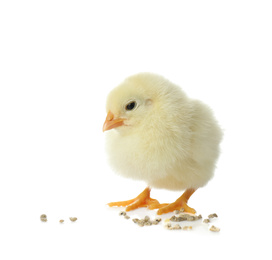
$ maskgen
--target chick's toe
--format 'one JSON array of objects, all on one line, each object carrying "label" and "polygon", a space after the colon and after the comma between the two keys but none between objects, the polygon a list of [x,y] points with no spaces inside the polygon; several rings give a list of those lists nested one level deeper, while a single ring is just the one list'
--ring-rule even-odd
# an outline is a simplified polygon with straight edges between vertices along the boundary
[{"label": "chick's toe", "polygon": [[187,189],[183,194],[182,196],[178,198],[175,202],[171,203],[168,205],[159,209],[157,213],[159,215],[161,215],[167,213],[172,212],[176,210],[180,210],[182,207],[184,210],[184,212],[189,212],[187,213],[195,214],[196,212],[195,210],[187,205],[187,203],[190,197],[195,191],[195,189]]},{"label": "chick's toe", "polygon": [[116,206],[119,207],[121,206],[126,207],[126,211],[130,211],[141,207],[147,207],[151,209],[157,209],[161,207],[161,205],[156,199],[152,199],[150,196],[150,189],[148,186],[146,189],[135,198],[130,200],[125,201],[115,202],[108,203],[109,206],[112,207]]}]

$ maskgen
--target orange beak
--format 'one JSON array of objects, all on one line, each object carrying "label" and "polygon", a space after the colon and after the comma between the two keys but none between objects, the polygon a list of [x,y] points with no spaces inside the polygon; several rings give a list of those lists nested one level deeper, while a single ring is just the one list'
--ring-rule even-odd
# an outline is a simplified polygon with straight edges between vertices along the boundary
[{"label": "orange beak", "polygon": [[123,124],[124,119],[118,118],[114,119],[114,115],[110,110],[107,115],[106,119],[103,126],[103,132],[120,126],[124,124],[124,122]]}]

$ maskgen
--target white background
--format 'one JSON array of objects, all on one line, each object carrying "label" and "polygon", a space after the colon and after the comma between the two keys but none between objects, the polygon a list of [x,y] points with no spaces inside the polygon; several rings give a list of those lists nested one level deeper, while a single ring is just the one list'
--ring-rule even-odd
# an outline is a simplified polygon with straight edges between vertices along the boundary
[{"label": "white background", "polygon": [[[192,259],[245,259],[249,257],[261,259],[271,259],[271,178],[271,143],[272,31],[272,10],[271,1],[61,1],[4,1],[0,2],[0,229],[0,259],[102,259],[106,257],[126,259],[181,259],[186,256]],[[142,70],[161,74],[182,87],[189,96],[200,99],[212,107],[225,135],[221,146],[222,152],[214,178],[207,186],[197,191],[188,203],[204,217],[215,211],[220,217],[212,223],[222,229],[218,234],[211,233],[206,225],[200,222],[193,223],[193,231],[168,231],[162,225],[140,228],[131,221],[118,216],[120,209],[107,208],[107,202],[134,198],[145,188],[145,183],[124,179],[114,174],[107,164],[102,127],[105,117],[105,103],[108,92],[126,77]],[[173,202],[182,193],[154,189],[151,196],[162,202]],[[155,216],[157,212],[143,209],[129,213],[132,217]],[[48,223],[42,223],[38,217],[43,213],[48,215]],[[72,224],[69,219],[75,215],[79,220]],[[58,222],[61,218],[65,219],[64,225]]]}]

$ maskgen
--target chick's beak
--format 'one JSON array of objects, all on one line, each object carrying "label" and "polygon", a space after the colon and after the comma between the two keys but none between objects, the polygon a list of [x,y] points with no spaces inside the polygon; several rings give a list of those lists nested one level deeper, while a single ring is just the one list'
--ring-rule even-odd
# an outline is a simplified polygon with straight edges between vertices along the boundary
[{"label": "chick's beak", "polygon": [[110,110],[107,115],[106,119],[103,126],[103,132],[120,126],[124,124],[124,122],[123,124],[124,119],[118,118],[114,119],[114,115]]}]

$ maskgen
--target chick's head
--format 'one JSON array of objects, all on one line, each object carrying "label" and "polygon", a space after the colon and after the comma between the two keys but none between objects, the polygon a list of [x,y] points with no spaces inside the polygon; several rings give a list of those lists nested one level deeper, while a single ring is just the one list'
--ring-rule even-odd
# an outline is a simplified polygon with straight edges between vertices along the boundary
[{"label": "chick's head", "polygon": [[160,96],[162,92],[160,86],[165,79],[161,77],[154,77],[154,75],[147,73],[142,73],[130,77],[109,93],[106,106],[107,116],[103,127],[103,131],[109,130],[114,128],[118,131],[124,133],[127,131],[132,131],[148,125],[154,116],[154,114],[158,107],[160,102]]},{"label": "chick's head", "polygon": [[144,96],[136,95],[130,90],[126,88],[116,88],[110,94],[108,98],[107,107],[107,117],[103,127],[103,131],[109,130],[114,128],[119,131],[126,131],[130,127],[138,127],[145,119],[152,103],[150,99],[144,98]]}]

